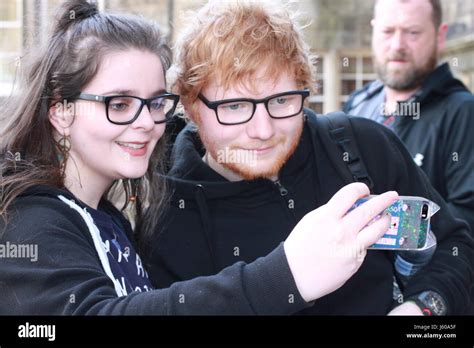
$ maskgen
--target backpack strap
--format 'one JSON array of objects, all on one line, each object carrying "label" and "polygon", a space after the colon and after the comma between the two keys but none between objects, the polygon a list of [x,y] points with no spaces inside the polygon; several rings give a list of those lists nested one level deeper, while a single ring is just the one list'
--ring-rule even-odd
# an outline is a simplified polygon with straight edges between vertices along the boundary
[{"label": "backpack strap", "polygon": [[345,182],[349,183],[354,182],[363,182],[372,190],[374,186],[372,179],[369,175],[359,150],[353,131],[349,116],[342,112],[333,112],[326,115],[317,115],[312,111],[308,112],[308,109],[305,109],[305,113],[317,124],[317,132],[334,166]]}]

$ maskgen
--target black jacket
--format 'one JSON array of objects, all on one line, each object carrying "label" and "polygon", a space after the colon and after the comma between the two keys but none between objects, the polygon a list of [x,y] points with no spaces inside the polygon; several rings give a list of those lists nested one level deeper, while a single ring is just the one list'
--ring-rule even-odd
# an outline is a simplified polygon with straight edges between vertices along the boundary
[{"label": "black jacket", "polygon": [[[189,125],[177,138],[174,151],[174,164],[168,178],[174,190],[170,209],[166,213],[149,247],[142,255],[152,281],[156,287],[166,287],[173,282],[211,274],[237,261],[251,261],[269,252],[285,239],[299,220],[308,212],[326,203],[345,184],[333,167],[319,141],[316,119],[310,117],[305,123],[303,134],[296,151],[282,169],[277,183],[267,180],[230,182],[215,172],[202,161],[203,149],[197,133]],[[397,190],[399,194],[423,196],[437,202],[442,208],[431,221],[439,243],[433,262],[412,279],[405,290],[405,297],[430,289],[437,291],[447,300],[450,313],[461,313],[468,303],[468,288],[472,280],[474,253],[472,240],[469,236],[467,225],[451,216],[445,204],[410,158],[409,154],[392,131],[374,122],[360,118],[352,118],[351,123],[365,163],[375,185],[373,193],[378,194],[390,190]],[[316,301],[310,312],[325,315],[364,314],[385,315],[391,310],[394,271],[393,266],[394,257],[392,252],[370,250],[359,271],[339,290]],[[453,247],[459,250],[458,256],[453,256]]]},{"label": "black jacket", "polygon": [[[219,314],[289,314],[309,306],[300,296],[286,260],[283,245],[278,245],[269,255],[250,264],[237,263],[216,275],[173,284],[168,289],[145,292],[133,292],[127,296],[118,297],[111,280],[106,274],[101,264],[85,221],[78,212],[72,209],[56,196],[61,195],[69,199],[75,199],[69,192],[44,186],[37,186],[16,200],[10,211],[6,228],[0,224],[0,246],[38,245],[37,261],[26,258],[14,258],[12,253],[2,255],[0,266],[0,315],[22,315],[103,314],[118,315]],[[101,206],[110,214],[119,219],[127,231],[128,237],[132,240],[130,225],[110,203],[102,201]],[[292,301],[288,301],[288,294],[292,294]],[[83,208],[82,203],[75,202]]]},{"label": "black jacket", "polygon": [[[465,219],[470,225],[474,234],[474,97],[461,82],[453,77],[447,63],[441,65],[427,77],[419,91],[410,99],[410,103],[419,103],[419,114],[414,117],[397,117],[392,128],[407,148],[413,158],[419,158],[422,163],[421,167],[429,178],[431,183],[446,201],[454,216]],[[384,87],[380,81],[374,81],[352,95],[344,107],[344,111],[350,114],[366,117],[373,112],[373,105],[370,101],[380,97]]]}]

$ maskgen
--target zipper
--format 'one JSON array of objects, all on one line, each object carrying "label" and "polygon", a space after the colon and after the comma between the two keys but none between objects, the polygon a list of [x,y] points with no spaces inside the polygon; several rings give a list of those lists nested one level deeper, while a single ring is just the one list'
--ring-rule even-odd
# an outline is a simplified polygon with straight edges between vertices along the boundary
[{"label": "zipper", "polygon": [[278,189],[280,193],[280,195],[284,197],[285,196],[288,194],[288,190],[281,184],[280,180],[276,180],[275,182],[274,180],[274,183]]},{"label": "zipper", "polygon": [[288,201],[286,196],[287,196],[289,192],[282,184],[278,178],[277,180],[273,181],[273,185],[278,189],[281,198],[280,201],[289,219],[293,221],[295,225],[298,221],[295,215],[294,210],[289,208],[289,201]]}]

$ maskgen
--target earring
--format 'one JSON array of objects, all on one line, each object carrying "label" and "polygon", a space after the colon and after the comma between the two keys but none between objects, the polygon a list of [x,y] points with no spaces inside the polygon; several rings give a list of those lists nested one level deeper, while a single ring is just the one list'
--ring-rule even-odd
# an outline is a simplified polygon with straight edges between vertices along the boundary
[{"label": "earring", "polygon": [[58,147],[59,146],[62,152],[67,153],[70,151],[71,147],[70,137],[66,135],[64,135],[59,139],[58,143]]},{"label": "earring", "polygon": [[128,200],[129,200],[130,203],[134,203],[136,202],[138,198],[139,192],[138,193],[139,184],[136,180],[132,180],[131,183],[131,193]]},{"label": "earring", "polygon": [[60,164],[60,171],[63,176],[65,172],[66,162],[66,161],[68,157],[71,146],[70,137],[65,135],[64,135],[57,141],[57,145],[59,149],[58,158],[58,160]]}]

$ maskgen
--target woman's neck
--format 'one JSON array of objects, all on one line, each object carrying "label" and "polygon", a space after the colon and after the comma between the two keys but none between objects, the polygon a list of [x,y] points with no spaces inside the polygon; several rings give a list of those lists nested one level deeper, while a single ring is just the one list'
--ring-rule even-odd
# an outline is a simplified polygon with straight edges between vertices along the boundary
[{"label": "woman's neck", "polygon": [[94,209],[97,209],[99,202],[106,191],[112,184],[114,180],[104,180],[104,178],[99,178],[91,173],[81,171],[69,160],[65,172],[65,186],[74,196],[87,205]]}]

